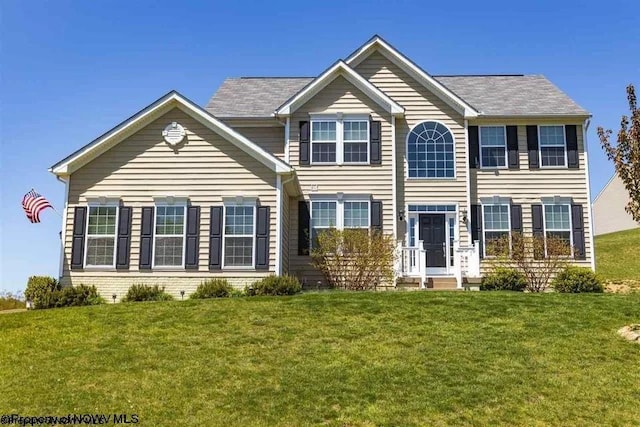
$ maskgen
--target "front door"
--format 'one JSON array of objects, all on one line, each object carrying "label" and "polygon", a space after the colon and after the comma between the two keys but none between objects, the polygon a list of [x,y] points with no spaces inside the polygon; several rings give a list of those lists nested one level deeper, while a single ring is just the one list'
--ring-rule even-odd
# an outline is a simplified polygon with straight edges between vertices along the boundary
[{"label": "front door", "polygon": [[425,252],[426,250],[426,266],[429,268],[446,268],[446,241],[445,214],[421,214],[419,217],[419,239],[423,241]]}]

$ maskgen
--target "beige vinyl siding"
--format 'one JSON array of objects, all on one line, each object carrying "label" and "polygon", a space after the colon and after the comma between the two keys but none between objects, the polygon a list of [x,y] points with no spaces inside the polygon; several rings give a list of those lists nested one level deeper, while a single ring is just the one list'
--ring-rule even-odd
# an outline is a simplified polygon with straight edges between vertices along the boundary
[{"label": "beige vinyl siding", "polygon": [[[521,204],[523,209],[523,231],[528,234],[532,232],[531,204],[541,204],[541,197],[550,197],[554,196],[571,197],[573,202],[583,206],[583,210],[586,256],[586,260],[575,262],[585,266],[590,266],[592,254],[592,237],[590,233],[590,219],[588,214],[589,202],[587,195],[587,179],[585,173],[585,156],[582,126],[581,122],[570,121],[555,119],[493,119],[470,120],[469,125],[518,125],[518,142],[520,169],[516,170],[504,169],[471,169],[471,196],[473,204],[480,203],[480,198],[495,196],[510,197],[513,204]],[[528,166],[528,155],[526,125],[537,125],[540,124],[577,124],[577,132],[579,159],[579,169],[557,168],[543,168],[530,170]]]},{"label": "beige vinyl siding", "polygon": [[[184,290],[189,293],[206,277],[232,277],[239,286],[250,282],[256,278],[267,275],[269,271],[232,271],[212,272],[208,270],[210,217],[210,207],[223,205],[223,197],[245,196],[258,198],[260,205],[271,207],[270,250],[270,272],[275,270],[276,202],[276,174],[251,156],[178,109],[174,109],[72,174],[70,179],[69,198],[66,226],[65,256],[63,282],[67,284],[96,284],[102,293],[110,296],[114,292],[120,296],[133,283],[166,284],[172,293]],[[165,271],[138,271],[141,224],[141,207],[154,205],[154,198],[168,195],[187,196],[192,205],[201,207],[199,254],[199,268],[195,270]],[[69,271],[74,210],[75,206],[86,206],[88,197],[98,196],[118,197],[123,205],[133,207],[131,239],[130,270]],[[162,138],[162,129],[173,121],[180,123],[187,132],[186,141],[175,149],[167,145]]]},{"label": "beige vinyl siding", "polygon": [[[466,136],[463,116],[394,63],[378,51],[374,52],[356,66],[355,70],[399,104],[405,108],[405,117],[396,120],[397,178],[398,187],[397,191],[399,208],[409,204],[418,204],[439,203],[458,204],[460,209],[467,209],[466,202],[467,185],[466,180]],[[408,178],[406,155],[406,145],[407,137],[412,128],[421,122],[430,120],[439,121],[451,129],[455,142],[455,179],[418,179]],[[460,227],[459,231],[462,242],[467,242],[467,231],[465,227]],[[404,233],[404,222],[399,222],[400,232]]]},{"label": "beige vinyl siding", "polygon": [[284,161],[284,126],[279,126],[277,127],[238,127],[234,129],[264,149]]},{"label": "beige vinyl siding", "polygon": [[[391,116],[375,102],[340,75],[292,115],[290,133],[291,165],[295,167],[305,201],[310,201],[310,194],[335,194],[341,192],[345,194],[370,194],[373,199],[383,201],[383,227],[385,232],[392,233],[393,222],[392,193],[392,169]],[[299,164],[299,122],[310,120],[309,113],[321,113],[324,112],[341,112],[345,114],[370,114],[373,120],[381,120],[382,165],[315,165],[303,166]],[[299,276],[301,280],[314,284],[323,277],[316,271],[310,266],[310,256],[298,256],[298,223],[297,216],[298,204],[297,200],[291,200],[291,224],[290,267],[291,273]],[[317,190],[312,190],[312,186],[317,186]]]}]

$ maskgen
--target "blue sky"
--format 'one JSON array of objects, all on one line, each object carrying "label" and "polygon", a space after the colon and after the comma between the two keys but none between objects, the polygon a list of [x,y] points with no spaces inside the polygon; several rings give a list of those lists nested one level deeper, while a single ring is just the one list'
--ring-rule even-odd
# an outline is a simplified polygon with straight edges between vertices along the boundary
[{"label": "blue sky", "polygon": [[315,76],[338,58],[344,58],[377,32],[431,74],[543,74],[594,115],[588,136],[593,197],[604,185],[614,171],[599,146],[595,132],[597,126],[617,128],[621,114],[628,112],[624,89],[629,82],[640,86],[640,21],[636,0],[503,2],[348,1],[298,2],[202,2],[120,1],[94,2],[1,0],[0,5],[0,197],[0,290],[23,290],[29,274],[58,275],[60,217],[50,210],[43,212],[41,225],[28,223],[19,204],[24,193],[34,187],[62,211],[65,187],[47,172],[48,167],[174,88],[203,106],[226,76]]}]

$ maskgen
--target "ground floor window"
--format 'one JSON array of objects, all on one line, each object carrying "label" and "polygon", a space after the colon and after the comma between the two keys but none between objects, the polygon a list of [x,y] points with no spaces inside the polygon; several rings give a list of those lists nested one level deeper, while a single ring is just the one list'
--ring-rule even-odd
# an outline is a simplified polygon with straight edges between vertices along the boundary
[{"label": "ground floor window", "polygon": [[184,267],[184,261],[185,223],[186,209],[185,205],[177,206],[156,206],[154,242],[154,267]]},{"label": "ground floor window", "polygon": [[116,227],[118,215],[118,206],[89,206],[88,211],[88,218],[86,238],[86,249],[85,266],[94,267],[113,267],[115,263],[116,235]]},{"label": "ground floor window", "polygon": [[[568,204],[544,204],[544,223],[546,246],[547,253],[552,250],[560,250],[562,255],[570,255],[572,246],[571,227],[571,206]],[[548,241],[551,237],[564,243],[563,247],[551,249]]]},{"label": "ground floor window", "polygon": [[254,267],[255,205],[225,205],[224,230],[224,267]]},{"label": "ground floor window", "polygon": [[492,204],[494,205],[482,204],[483,212],[482,217],[483,221],[484,243],[483,247],[485,256],[494,256],[509,254],[510,222],[510,217],[509,213],[510,207],[508,204]]}]

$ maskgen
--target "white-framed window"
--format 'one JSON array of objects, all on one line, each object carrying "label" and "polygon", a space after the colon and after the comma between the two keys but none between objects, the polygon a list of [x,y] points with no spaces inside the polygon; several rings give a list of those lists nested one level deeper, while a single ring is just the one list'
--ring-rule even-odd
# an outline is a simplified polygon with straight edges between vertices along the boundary
[{"label": "white-framed window", "polygon": [[507,167],[507,151],[506,128],[505,126],[480,126],[479,129],[480,136],[479,140],[480,146],[480,168],[503,168]]},{"label": "white-framed window", "polygon": [[566,167],[567,163],[567,156],[565,130],[564,125],[540,125],[538,128],[539,141],[540,163],[541,167]]},{"label": "white-framed window", "polygon": [[311,201],[311,246],[317,246],[317,237],[322,231],[330,228],[343,229],[369,229],[370,225],[370,200],[362,198],[349,198],[346,196],[337,199],[325,198]]},{"label": "white-framed window", "polygon": [[154,231],[153,268],[161,267],[180,268],[184,268],[185,248],[186,220],[186,204],[172,205],[165,205],[157,204],[155,210]]},{"label": "white-framed window", "polygon": [[102,206],[90,206],[88,208],[88,217],[86,233],[85,267],[115,267],[116,249],[116,239],[118,219],[119,214],[117,205]]},{"label": "white-framed window", "polygon": [[311,147],[311,164],[368,164],[370,145],[369,118],[361,115],[347,115],[343,116],[339,114],[334,116],[319,115],[311,118],[311,133],[310,137]]},{"label": "white-framed window", "polygon": [[234,204],[229,203],[224,205],[223,260],[223,268],[254,268],[255,236],[256,204],[252,203]]},{"label": "white-framed window", "polygon": [[425,121],[415,126],[409,133],[407,137],[407,152],[408,174],[408,178],[445,179],[455,177],[455,144],[453,135],[449,129],[442,123],[434,121]]},{"label": "white-framed window", "polygon": [[567,252],[565,255],[571,255],[573,246],[572,231],[571,226],[572,222],[571,213],[571,204],[544,204],[543,214],[544,218],[545,244],[545,250],[548,254],[549,249],[547,243],[546,243],[549,238],[555,238],[560,240],[565,243]]},{"label": "white-framed window", "polygon": [[510,204],[483,204],[482,209],[484,252],[485,256],[494,256],[503,255],[508,252],[510,244],[504,247],[504,243],[510,243]]}]

